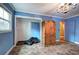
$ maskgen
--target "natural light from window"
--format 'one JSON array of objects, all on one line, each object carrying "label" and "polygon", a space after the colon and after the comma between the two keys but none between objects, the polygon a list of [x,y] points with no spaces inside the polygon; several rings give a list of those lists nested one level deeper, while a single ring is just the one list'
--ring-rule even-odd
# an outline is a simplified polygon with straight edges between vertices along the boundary
[{"label": "natural light from window", "polygon": [[3,8],[1,6],[0,9],[0,32],[4,32],[11,31],[11,14]]}]

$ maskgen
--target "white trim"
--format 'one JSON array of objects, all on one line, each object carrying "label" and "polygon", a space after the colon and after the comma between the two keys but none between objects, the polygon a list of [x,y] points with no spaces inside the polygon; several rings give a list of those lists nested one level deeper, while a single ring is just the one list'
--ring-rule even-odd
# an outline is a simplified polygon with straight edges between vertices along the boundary
[{"label": "white trim", "polygon": [[40,14],[31,12],[25,12],[16,10],[14,11],[25,13],[33,14],[36,15],[43,16],[52,17],[56,17],[61,18],[63,17],[57,16],[48,15],[44,14]]},{"label": "white trim", "polygon": [[69,17],[63,19],[66,19],[72,18],[78,16],[79,16],[79,14]]},{"label": "white trim", "polygon": [[[68,17],[65,18],[60,16],[54,16],[42,14],[32,13],[28,13],[30,14],[34,14],[44,16],[53,17],[51,18],[56,17],[66,19],[68,19],[74,17],[79,16],[79,14]],[[19,10],[18,12],[20,12]],[[24,11],[23,13],[25,13]],[[17,16],[17,15],[16,14],[16,16]],[[40,17],[39,16],[39,18],[40,18]]]},{"label": "white trim", "polygon": [[[68,17],[65,18],[60,16],[54,16],[42,14],[36,14],[37,15],[46,16],[51,17],[53,17],[51,18],[56,17],[64,19],[68,19],[74,17],[79,16],[79,14]],[[35,14],[36,13],[29,13],[31,14]],[[24,11],[23,13],[25,13]],[[20,11],[19,10],[19,12],[20,12]],[[16,16],[17,16],[17,15],[16,14]],[[40,17],[39,16],[39,18],[40,18]]]},{"label": "white trim", "polygon": [[44,31],[46,29],[43,28],[45,24],[43,24],[44,21],[42,21],[42,41],[43,46],[45,46],[45,42]]},{"label": "white trim", "polygon": [[40,39],[43,44],[43,42],[42,39],[43,41],[42,36],[42,20],[40,23]]},{"label": "white trim", "polygon": [[59,39],[55,40],[58,42],[59,42]]},{"label": "white trim", "polygon": [[5,54],[6,55],[8,55],[15,46],[14,44]]},{"label": "white trim", "polygon": [[52,16],[52,19],[54,17],[59,18],[66,19],[60,16]]},{"label": "white trim", "polygon": [[42,20],[42,18],[38,17],[37,17],[25,16],[15,15],[15,17],[23,18],[32,19]]},{"label": "white trim", "polygon": [[15,36],[14,43],[15,47],[17,43],[16,40],[17,39],[16,36],[17,38],[16,33],[17,35],[16,30],[16,15],[15,18]]},{"label": "white trim", "polygon": [[12,31],[10,30],[2,30],[4,31],[0,31],[0,33],[7,33]]},{"label": "white trim", "polygon": [[74,42],[75,44],[79,44],[79,42]]}]

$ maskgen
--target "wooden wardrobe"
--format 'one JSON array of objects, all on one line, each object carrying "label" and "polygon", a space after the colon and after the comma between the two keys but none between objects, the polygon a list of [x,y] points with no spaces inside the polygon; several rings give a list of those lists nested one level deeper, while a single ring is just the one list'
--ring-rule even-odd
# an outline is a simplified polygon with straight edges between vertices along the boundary
[{"label": "wooden wardrobe", "polygon": [[42,31],[43,35],[43,39],[45,46],[53,45],[56,44],[56,23],[55,22],[50,20],[47,20],[42,22],[43,30],[42,29],[43,33]]}]

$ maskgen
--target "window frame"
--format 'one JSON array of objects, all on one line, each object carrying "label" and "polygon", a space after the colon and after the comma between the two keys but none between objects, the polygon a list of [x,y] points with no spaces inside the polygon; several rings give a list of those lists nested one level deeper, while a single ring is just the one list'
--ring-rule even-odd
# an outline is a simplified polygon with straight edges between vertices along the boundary
[{"label": "window frame", "polygon": [[[0,33],[11,32],[12,30],[12,14],[9,12],[7,11],[9,10],[7,10],[1,6],[0,7],[1,8],[3,9],[3,17],[0,17],[0,21],[1,20],[8,22],[9,26],[9,28],[2,28],[5,30],[0,30]],[[4,16],[4,11],[6,11],[7,12],[9,16],[9,19],[5,19]],[[7,26],[8,26],[8,25],[7,24]]]}]

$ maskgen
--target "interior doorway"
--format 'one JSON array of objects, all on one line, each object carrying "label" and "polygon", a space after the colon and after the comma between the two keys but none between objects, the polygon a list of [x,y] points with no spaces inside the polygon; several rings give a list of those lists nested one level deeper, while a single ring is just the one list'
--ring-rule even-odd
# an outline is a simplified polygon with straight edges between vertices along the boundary
[{"label": "interior doorway", "polygon": [[64,21],[61,21],[60,24],[60,43],[65,43],[65,25]]},{"label": "interior doorway", "polygon": [[48,19],[47,21],[43,21],[42,25],[43,23],[43,33],[42,31],[43,35],[44,45],[47,46],[56,44],[56,23],[55,22],[50,20],[50,22]]}]

